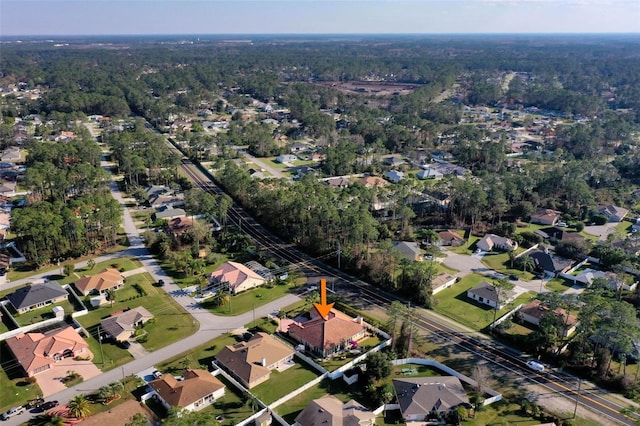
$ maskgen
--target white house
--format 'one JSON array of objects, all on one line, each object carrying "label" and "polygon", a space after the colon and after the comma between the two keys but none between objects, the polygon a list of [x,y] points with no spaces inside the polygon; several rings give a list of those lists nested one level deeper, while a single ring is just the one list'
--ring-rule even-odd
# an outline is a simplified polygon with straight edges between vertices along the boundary
[{"label": "white house", "polygon": [[494,249],[507,251],[510,250],[514,250],[518,247],[517,243],[508,238],[499,236],[494,234],[486,234],[481,240],[476,243],[477,248],[481,249],[483,251],[490,251]]},{"label": "white house", "polygon": [[486,281],[467,291],[467,296],[472,299],[496,309],[501,309],[506,304],[515,298],[516,293],[512,291],[502,296],[502,300],[499,296],[495,286]]}]

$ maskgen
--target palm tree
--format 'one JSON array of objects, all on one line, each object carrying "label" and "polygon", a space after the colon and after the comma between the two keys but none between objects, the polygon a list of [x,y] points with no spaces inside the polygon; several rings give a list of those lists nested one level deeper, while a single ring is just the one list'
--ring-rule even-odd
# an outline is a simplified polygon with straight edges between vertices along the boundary
[{"label": "palm tree", "polygon": [[31,426],[66,426],[66,418],[62,417],[57,414],[53,414],[45,413],[46,414],[41,414],[29,421],[28,424]]},{"label": "palm tree", "polygon": [[77,418],[84,418],[88,416],[91,412],[91,408],[89,402],[84,394],[79,394],[74,397],[68,404],[68,411],[70,416]]},{"label": "palm tree", "polygon": [[120,392],[125,389],[124,388],[124,384],[120,381],[114,381],[108,385],[108,388],[110,392],[110,395],[112,398],[116,398],[120,397]]}]

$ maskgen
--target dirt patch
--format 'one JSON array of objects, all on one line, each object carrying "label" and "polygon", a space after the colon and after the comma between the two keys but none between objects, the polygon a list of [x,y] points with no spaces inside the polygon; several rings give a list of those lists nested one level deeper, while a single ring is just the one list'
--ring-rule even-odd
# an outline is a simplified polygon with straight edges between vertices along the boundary
[{"label": "dirt patch", "polygon": [[421,86],[420,84],[377,81],[354,81],[346,82],[333,81],[329,82],[320,82],[316,84],[326,87],[331,87],[342,92],[349,93],[355,93],[373,96],[406,95],[412,92]]},{"label": "dirt patch", "polygon": [[113,408],[106,412],[100,413],[89,417],[82,422],[82,426],[124,425],[129,422],[132,417],[137,413],[142,413],[153,425],[158,419],[143,405],[139,401],[128,400],[123,403],[113,407]]}]

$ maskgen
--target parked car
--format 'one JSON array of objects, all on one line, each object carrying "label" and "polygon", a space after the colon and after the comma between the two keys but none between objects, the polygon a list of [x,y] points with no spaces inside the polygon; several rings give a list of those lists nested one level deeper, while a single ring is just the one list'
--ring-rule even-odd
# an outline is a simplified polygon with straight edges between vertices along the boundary
[{"label": "parked car", "polygon": [[152,374],[154,377],[155,378],[160,378],[162,375],[162,373],[157,370],[154,370],[152,373]]},{"label": "parked car", "polygon": [[12,417],[21,414],[25,411],[25,407],[19,406],[21,407],[14,407],[10,409],[1,415],[2,420],[7,420]]},{"label": "parked car", "polygon": [[60,403],[56,400],[51,400],[53,401],[48,401],[41,404],[39,408],[43,410],[44,411],[49,410],[58,406],[59,404]]},{"label": "parked car", "polygon": [[157,285],[160,287],[164,286],[165,284],[164,280],[160,279],[159,281],[158,279]]},{"label": "parked car", "polygon": [[43,402],[44,404],[44,399],[42,398],[37,398],[30,400],[25,404],[25,408],[30,409],[39,407]]},{"label": "parked car", "polygon": [[557,222],[557,226],[560,227],[566,227],[568,226],[566,222],[565,222],[559,221],[561,222]]},{"label": "parked car", "polygon": [[517,281],[519,279],[517,275],[513,274],[512,274],[508,276],[509,280]]}]

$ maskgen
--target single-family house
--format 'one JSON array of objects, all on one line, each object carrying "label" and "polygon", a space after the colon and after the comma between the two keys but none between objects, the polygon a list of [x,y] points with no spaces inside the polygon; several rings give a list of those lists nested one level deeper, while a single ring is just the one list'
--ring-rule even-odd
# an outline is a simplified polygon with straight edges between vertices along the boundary
[{"label": "single-family house", "polygon": [[1,181],[0,182],[0,195],[11,196],[15,195],[16,193],[16,189],[17,183],[14,181],[3,180]]},{"label": "single-family house", "polygon": [[385,178],[389,180],[389,181],[393,183],[397,183],[403,179],[404,179],[405,174],[402,172],[395,170],[391,170],[384,173]]},{"label": "single-family house", "polygon": [[145,308],[141,306],[135,308],[113,313],[108,317],[100,321],[100,327],[106,334],[115,340],[120,341],[126,341],[132,337],[136,328],[141,326],[148,321],[155,317]]},{"label": "single-family house", "polygon": [[124,278],[116,268],[108,268],[103,271],[93,276],[86,276],[78,280],[74,283],[75,287],[79,290],[82,295],[97,294],[104,294],[108,289],[116,290],[124,286]]},{"label": "single-family house", "polygon": [[42,333],[37,332],[21,333],[6,340],[7,347],[13,355],[29,377],[34,376],[44,371],[51,369],[55,363],[65,358],[78,356],[91,357],[92,355],[88,348],[88,344],[84,340],[72,327],[64,327],[66,328],[52,330]]},{"label": "single-family house", "polygon": [[295,154],[303,152],[309,149],[310,149],[310,145],[309,145],[305,143],[296,141],[297,142],[292,143],[290,147],[290,153]]},{"label": "single-family house", "polygon": [[325,396],[311,401],[298,415],[295,419],[293,426],[320,426],[324,425],[331,426],[371,426],[375,424],[376,415],[354,400],[344,403],[336,397],[332,395]]},{"label": "single-family house", "polygon": [[170,187],[163,185],[150,185],[144,189],[147,199],[148,199],[153,196],[158,194],[162,194],[166,193],[170,191]]},{"label": "single-family house", "polygon": [[496,286],[486,281],[485,281],[467,291],[467,297],[489,306],[495,309],[502,309],[503,306],[515,298],[516,294],[514,291],[510,291],[500,296],[496,287]]},{"label": "single-family house", "polygon": [[175,208],[180,207],[185,205],[184,197],[184,193],[156,193],[151,195],[148,199],[148,203],[150,207],[157,209],[161,207],[170,208]]},{"label": "single-family house", "polygon": [[549,209],[539,208],[541,209],[537,209],[531,217],[530,222],[533,224],[539,224],[546,225],[555,226],[560,219],[561,212],[555,210]]},{"label": "single-family house", "polygon": [[383,164],[387,166],[391,166],[395,167],[406,163],[405,162],[402,158],[391,156],[383,159]]},{"label": "single-family house", "polygon": [[349,179],[348,178],[340,177],[336,177],[334,178],[330,178],[323,181],[328,185],[333,188],[347,188],[351,183]]},{"label": "single-family house", "polygon": [[414,261],[422,261],[423,257],[421,251],[421,250],[416,242],[398,241],[394,241],[393,244],[395,249],[399,251],[403,256],[409,260]]},{"label": "single-family house", "polygon": [[483,251],[488,252],[494,250],[500,250],[507,251],[514,250],[518,247],[517,243],[508,238],[500,236],[493,234],[485,234],[483,238],[476,243],[476,247]]},{"label": "single-family house", "polygon": [[454,231],[450,230],[446,230],[444,231],[438,232],[438,236],[440,241],[440,245],[445,246],[449,246],[456,247],[465,243],[465,239],[458,234]]},{"label": "single-family house", "polygon": [[388,182],[382,178],[378,176],[366,176],[362,178],[361,177],[361,181],[364,186],[368,188],[375,188],[384,187],[388,185]]},{"label": "single-family house", "polygon": [[560,228],[556,227],[552,227],[548,228],[542,228],[533,232],[552,242],[565,241],[584,241],[586,238],[577,232],[570,232]]},{"label": "single-family house", "polygon": [[640,216],[639,219],[638,217],[633,225],[632,224],[631,231],[634,232],[640,232]]},{"label": "single-family house", "polygon": [[161,219],[170,220],[179,217],[183,217],[187,215],[184,209],[178,208],[172,208],[168,206],[160,206],[154,214],[155,219]]},{"label": "single-family house", "polygon": [[543,319],[548,315],[554,315],[559,320],[559,324],[562,324],[561,330],[562,337],[568,337],[576,330],[577,324],[577,317],[562,308],[556,308],[552,313],[549,307],[539,300],[533,300],[533,301],[521,307],[518,312],[523,321],[538,326]]},{"label": "single-family house", "polygon": [[296,155],[288,154],[284,154],[279,156],[278,155],[275,159],[276,164],[277,163],[284,164],[289,164],[294,162],[298,159]]},{"label": "single-family house", "polygon": [[626,216],[630,212],[627,209],[620,207],[612,205],[599,206],[598,211],[599,213],[604,215],[608,218],[609,222],[621,222]]},{"label": "single-family house", "polygon": [[435,169],[430,167],[424,167],[423,170],[419,171],[416,175],[417,178],[423,180],[431,179],[435,179],[437,180],[442,179],[444,175],[442,173]]},{"label": "single-family house", "polygon": [[294,350],[274,337],[265,333],[259,332],[248,341],[226,346],[216,355],[216,363],[231,374],[243,384],[246,388],[252,388],[268,380],[272,370],[285,366],[292,361],[294,354]]},{"label": "single-family house", "polygon": [[460,405],[469,405],[469,399],[459,379],[454,376],[438,376],[436,377],[429,377],[398,379],[393,379],[392,381],[396,397],[402,417],[408,421],[423,421],[427,418],[434,418],[443,419]]},{"label": "single-family house", "polygon": [[536,270],[542,272],[547,275],[554,277],[559,274],[567,272],[572,266],[574,262],[572,260],[548,253],[547,251],[541,251],[537,250],[529,253],[529,257],[534,261]]},{"label": "single-family house", "polygon": [[435,294],[443,290],[452,286],[456,281],[456,277],[450,274],[445,273],[441,273],[432,279],[432,293]]},{"label": "single-family house", "polygon": [[184,216],[182,217],[178,217],[168,220],[166,226],[166,232],[171,235],[177,237],[192,229],[194,221],[193,218]]},{"label": "single-family house", "polygon": [[591,287],[595,279],[599,278],[605,280],[609,289],[616,290],[634,291],[637,286],[638,282],[627,283],[615,273],[596,270],[588,268],[575,275],[563,275],[564,278],[572,280],[576,283],[579,283],[587,287]]},{"label": "single-family house", "polygon": [[186,369],[183,374],[182,380],[178,380],[170,374],[165,374],[149,383],[153,392],[167,409],[174,408],[179,408],[190,411],[199,411],[211,405],[218,399],[224,395],[225,389],[222,382],[206,370],[198,369]]},{"label": "single-family house", "polygon": [[67,291],[56,281],[48,281],[48,282],[32,284],[18,289],[6,296],[9,301],[16,311],[20,314],[24,313],[28,311],[67,300],[69,295]]},{"label": "single-family house", "polygon": [[11,146],[3,150],[1,157],[0,156],[0,161],[5,162],[15,162],[20,160],[21,158],[21,150],[20,148],[15,146]]},{"label": "single-family house", "polygon": [[309,312],[311,319],[303,322],[292,321],[287,330],[290,337],[304,345],[306,349],[317,356],[326,357],[346,350],[364,337],[366,333],[366,329],[361,318],[354,319],[334,309],[332,309],[326,319],[321,316],[314,307]]},{"label": "single-family house", "polygon": [[210,285],[219,286],[223,284],[228,285],[231,293],[234,294],[254,288],[262,285],[267,281],[259,275],[259,274],[242,264],[230,261],[224,263],[210,274],[209,279]]}]

